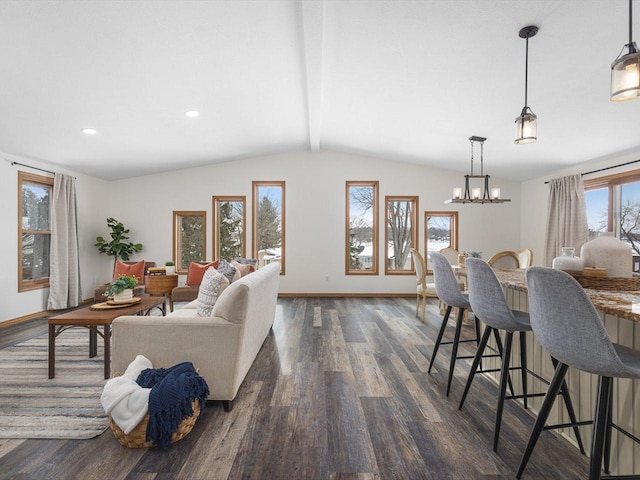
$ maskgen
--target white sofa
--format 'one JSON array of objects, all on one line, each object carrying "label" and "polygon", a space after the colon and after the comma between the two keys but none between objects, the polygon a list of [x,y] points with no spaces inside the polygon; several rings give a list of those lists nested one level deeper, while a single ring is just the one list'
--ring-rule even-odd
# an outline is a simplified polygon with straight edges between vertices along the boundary
[{"label": "white sofa", "polygon": [[155,368],[166,368],[185,361],[191,361],[210,386],[210,400],[222,400],[225,410],[229,411],[239,388],[270,330],[275,318],[280,268],[279,262],[266,266],[233,282],[222,292],[213,308],[211,317],[198,317],[194,301],[164,317],[142,316],[123,316],[115,319],[112,325],[112,372],[123,372],[139,353],[150,359]]}]

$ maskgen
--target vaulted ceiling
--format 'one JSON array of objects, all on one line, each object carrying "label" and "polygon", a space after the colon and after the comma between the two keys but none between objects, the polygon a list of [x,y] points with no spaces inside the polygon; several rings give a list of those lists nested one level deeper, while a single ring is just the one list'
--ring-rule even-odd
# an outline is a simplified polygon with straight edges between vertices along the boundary
[{"label": "vaulted ceiling", "polygon": [[[413,1],[351,0],[156,0],[24,1],[0,1],[0,152],[50,163],[108,180],[292,150],[337,150],[467,172],[472,134],[489,138],[484,145],[485,174],[517,180],[534,178],[571,165],[640,150],[640,100],[618,103],[609,101],[610,65],[628,40],[628,3],[623,0],[417,0]],[[526,25],[537,25],[540,33],[529,41],[529,105],[538,117],[538,142],[515,146],[515,119],[524,105],[525,42],[517,33]],[[98,130],[94,136],[80,133],[85,126]],[[191,109],[201,112],[195,119],[183,115]],[[640,11],[634,24],[640,27]]]}]

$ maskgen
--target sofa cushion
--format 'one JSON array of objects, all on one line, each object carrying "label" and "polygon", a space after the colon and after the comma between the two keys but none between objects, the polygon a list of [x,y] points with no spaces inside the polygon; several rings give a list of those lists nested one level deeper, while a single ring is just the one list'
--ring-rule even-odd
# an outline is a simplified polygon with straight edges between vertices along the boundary
[{"label": "sofa cushion", "polygon": [[138,280],[138,284],[143,285],[144,283],[145,265],[145,261],[141,260],[137,262],[129,264],[123,262],[119,260],[116,260],[113,280],[117,279],[121,275],[128,275],[135,276]]},{"label": "sofa cushion", "polygon": [[214,268],[210,267],[205,273],[202,279],[200,286],[196,305],[197,307],[198,316],[205,317],[211,317],[213,307],[222,291],[229,285],[229,282],[225,276],[221,274]]},{"label": "sofa cushion", "polygon": [[252,265],[248,264],[242,264],[234,260],[230,262],[236,269],[240,274],[242,276],[244,276],[254,271],[254,269]]},{"label": "sofa cushion", "polygon": [[255,271],[257,268],[258,263],[258,259],[250,258],[237,257],[233,260],[241,264],[245,265],[249,265],[253,267],[254,268],[250,271]]},{"label": "sofa cushion", "polygon": [[219,262],[215,261],[204,264],[193,262],[190,263],[187,276],[186,285],[191,286],[197,286],[201,284],[204,275],[208,268],[211,267],[217,268]]},{"label": "sofa cushion", "polygon": [[217,268],[216,268],[218,272],[224,275],[229,281],[231,283],[236,280],[241,276],[235,267],[225,260],[221,259]]}]

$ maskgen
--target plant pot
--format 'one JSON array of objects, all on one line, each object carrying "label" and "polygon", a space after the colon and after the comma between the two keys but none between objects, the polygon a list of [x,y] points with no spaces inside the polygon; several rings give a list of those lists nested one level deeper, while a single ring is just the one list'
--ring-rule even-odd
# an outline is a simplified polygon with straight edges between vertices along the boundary
[{"label": "plant pot", "polygon": [[124,303],[131,302],[133,298],[133,289],[126,289],[121,292],[113,295],[113,302],[116,303]]},{"label": "plant pot", "polygon": [[174,266],[165,266],[165,271],[166,275],[175,275],[176,271],[176,267]]}]

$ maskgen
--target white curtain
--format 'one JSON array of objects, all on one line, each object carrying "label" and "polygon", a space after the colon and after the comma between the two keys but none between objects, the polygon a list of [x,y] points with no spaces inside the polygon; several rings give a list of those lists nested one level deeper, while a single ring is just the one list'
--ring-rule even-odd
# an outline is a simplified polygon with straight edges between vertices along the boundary
[{"label": "white curtain", "polygon": [[562,247],[575,247],[578,256],[580,248],[588,239],[588,228],[586,212],[586,203],[584,197],[584,189],[581,174],[555,179],[550,181],[547,227],[545,247],[545,265],[551,266],[553,258],[560,255]]},{"label": "white curtain", "polygon": [[51,207],[50,284],[49,295],[47,308],[51,310],[68,308],[78,306],[81,300],[77,226],[75,179],[67,175],[56,173],[54,179],[53,197]]}]

